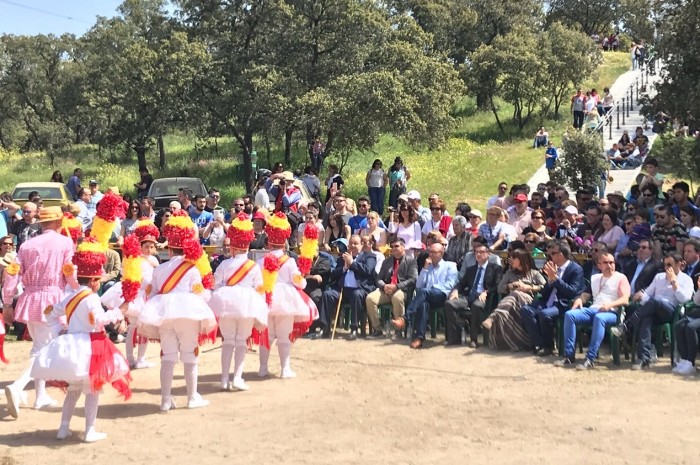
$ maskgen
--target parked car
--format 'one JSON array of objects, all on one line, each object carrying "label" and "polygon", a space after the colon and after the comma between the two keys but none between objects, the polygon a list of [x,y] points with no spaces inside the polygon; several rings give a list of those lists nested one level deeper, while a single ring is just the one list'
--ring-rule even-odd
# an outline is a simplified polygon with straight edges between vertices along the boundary
[{"label": "parked car", "polygon": [[26,182],[17,184],[11,194],[15,203],[21,206],[28,201],[29,194],[34,191],[38,192],[42,200],[44,206],[67,206],[72,200],[64,184],[55,182]]},{"label": "parked car", "polygon": [[178,200],[178,191],[185,188],[192,190],[193,195],[207,195],[207,188],[200,178],[188,177],[173,177],[171,178],[163,178],[154,180],[149,189],[148,196],[154,199],[156,210],[168,207],[171,201]]}]

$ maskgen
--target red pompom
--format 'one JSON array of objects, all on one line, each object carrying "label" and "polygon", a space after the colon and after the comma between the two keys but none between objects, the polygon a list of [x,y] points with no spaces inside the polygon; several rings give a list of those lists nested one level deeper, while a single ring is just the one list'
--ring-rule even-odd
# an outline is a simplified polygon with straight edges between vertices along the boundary
[{"label": "red pompom", "polygon": [[140,287],[140,283],[132,281],[122,280],[122,295],[124,299],[127,303],[133,302],[136,298],[138,294]]},{"label": "red pompom", "polygon": [[131,234],[126,237],[122,246],[122,252],[125,257],[138,257],[141,253],[141,248],[139,238],[136,234]]},{"label": "red pompom", "polygon": [[303,237],[310,240],[318,240],[319,234],[318,228],[315,225],[311,224],[307,224],[305,228],[304,227],[304,232]]},{"label": "red pompom", "polygon": [[186,217],[188,216],[187,212],[183,209],[182,209],[172,212],[172,216],[175,217]]},{"label": "red pompom", "polygon": [[108,191],[96,206],[96,216],[108,222],[114,222],[117,217],[124,211],[123,206],[123,199],[117,195],[109,191]]},{"label": "red pompom", "polygon": [[[147,236],[152,236],[156,239],[159,239],[160,233],[158,229],[153,222],[149,221],[144,224],[144,225],[136,227],[133,232],[138,236],[140,240]],[[150,220],[144,217],[139,220],[140,222],[146,220]]]},{"label": "red pompom", "polygon": [[214,277],[212,273],[209,273],[203,277],[202,280],[202,284],[205,289],[209,289],[210,290],[214,289],[215,282]]},{"label": "red pompom", "polygon": [[280,267],[279,259],[274,255],[270,253],[264,257],[263,266],[264,270],[271,272],[277,272]]},{"label": "red pompom", "polygon": [[310,272],[312,264],[312,260],[311,259],[307,257],[299,256],[297,259],[297,265],[300,272],[302,276],[306,276]]},{"label": "red pompom", "polygon": [[196,262],[202,255],[204,253],[201,244],[195,239],[186,239],[182,241],[182,247],[184,256],[187,261]]}]

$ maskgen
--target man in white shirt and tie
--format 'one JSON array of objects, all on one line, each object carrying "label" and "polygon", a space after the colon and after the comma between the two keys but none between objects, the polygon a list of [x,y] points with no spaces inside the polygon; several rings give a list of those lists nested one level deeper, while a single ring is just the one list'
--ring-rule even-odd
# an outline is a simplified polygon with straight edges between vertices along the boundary
[{"label": "man in white shirt and tie", "polygon": [[648,368],[651,358],[651,329],[653,325],[672,322],[675,307],[690,300],[693,294],[694,288],[691,278],[681,271],[682,259],[680,253],[671,253],[664,258],[664,272],[658,273],[650,285],[645,289],[634,294],[631,299],[642,304],[641,308],[625,321],[611,330],[613,334],[620,337],[627,331],[636,326],[638,330],[637,362],[631,367],[636,370]]},{"label": "man in white shirt and tie", "polygon": [[397,330],[404,330],[407,321],[412,321],[413,327],[413,335],[410,347],[414,349],[421,348],[425,339],[425,332],[430,308],[441,307],[457,281],[458,273],[455,263],[442,260],[444,252],[444,246],[438,242],[429,246],[429,255],[418,277],[416,285],[416,295],[407,308],[405,316],[391,321]]}]

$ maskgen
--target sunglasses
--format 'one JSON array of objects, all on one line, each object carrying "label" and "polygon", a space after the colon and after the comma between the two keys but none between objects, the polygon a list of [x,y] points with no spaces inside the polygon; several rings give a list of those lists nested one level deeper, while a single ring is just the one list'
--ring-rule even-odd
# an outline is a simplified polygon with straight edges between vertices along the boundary
[{"label": "sunglasses", "polygon": [[535,241],[529,240],[525,240],[524,243],[527,244],[534,244],[537,242]]},{"label": "sunglasses", "polygon": [[650,247],[648,246],[643,246],[641,245],[637,248],[640,249],[650,249]]},{"label": "sunglasses", "polygon": [[238,203],[234,205],[237,207],[244,207],[245,205],[241,203]]},{"label": "sunglasses", "polygon": [[30,214],[33,212],[30,210],[22,210],[22,214]]},{"label": "sunglasses", "polygon": [[436,207],[434,207],[429,210],[433,211],[441,211],[441,209]]},{"label": "sunglasses", "polygon": [[651,197],[654,195],[651,193],[644,193],[643,196],[647,197]]},{"label": "sunglasses", "polygon": [[539,220],[545,219],[541,216],[533,216],[532,219],[541,219]]},{"label": "sunglasses", "polygon": [[2,245],[5,246],[14,246],[14,243],[12,242],[3,242]]}]

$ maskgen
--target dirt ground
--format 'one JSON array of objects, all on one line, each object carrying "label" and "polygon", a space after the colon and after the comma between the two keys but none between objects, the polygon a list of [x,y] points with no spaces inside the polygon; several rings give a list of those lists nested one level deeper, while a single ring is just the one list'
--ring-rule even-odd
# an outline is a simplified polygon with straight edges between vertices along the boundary
[{"label": "dirt ground", "polygon": [[[200,391],[212,404],[204,409],[178,409],[159,415],[159,368],[134,371],[133,398],[125,404],[110,387],[102,396],[96,427],[110,436],[97,444],[83,444],[75,437],[61,443],[54,438],[60,422],[60,407],[45,412],[22,407],[20,419],[14,421],[4,408],[5,398],[0,395],[0,465],[89,464],[99,463],[152,464],[189,464],[202,460],[211,465],[223,463],[356,464],[699,464],[700,452],[697,378],[683,379],[671,374],[668,357],[648,371],[632,372],[624,361],[621,369],[614,368],[606,347],[597,369],[588,373],[552,367],[553,358],[536,358],[525,354],[493,353],[487,349],[445,348],[437,341],[418,351],[409,349],[405,341],[300,340],[292,351],[292,364],[298,378],[257,380],[257,353],[247,356],[245,377],[251,388],[250,392],[219,392],[220,346],[208,346],[200,358]],[[7,343],[6,350],[12,364],[0,366],[0,388],[15,379],[25,367],[29,343]],[[180,406],[186,405],[182,364],[176,367],[174,393]],[[84,425],[83,397],[72,421],[72,431],[82,432]],[[150,361],[158,362],[159,346],[153,343],[149,348]],[[274,346],[270,371],[280,370]],[[51,394],[62,401],[62,392],[53,389]]]}]

